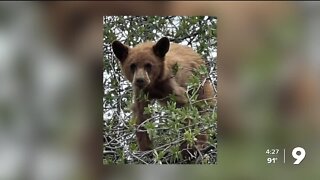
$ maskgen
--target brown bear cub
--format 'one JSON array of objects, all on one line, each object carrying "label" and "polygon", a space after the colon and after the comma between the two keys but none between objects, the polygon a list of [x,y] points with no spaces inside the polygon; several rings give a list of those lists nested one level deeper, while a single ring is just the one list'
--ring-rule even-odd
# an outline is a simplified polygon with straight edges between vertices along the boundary
[{"label": "brown bear cub", "polygon": [[[149,115],[144,114],[144,108],[148,106],[148,100],[157,99],[162,104],[166,104],[169,95],[171,94],[175,96],[177,107],[185,106],[188,102],[188,99],[186,95],[187,83],[194,70],[200,67],[204,62],[200,56],[192,48],[174,43],[170,43],[168,38],[164,37],[155,43],[149,42],[143,43],[131,48],[118,41],[113,41],[112,46],[114,53],[121,63],[121,68],[124,75],[133,85],[134,94],[133,115],[138,126],[147,119]],[[201,100],[207,99],[213,105],[214,90],[210,81],[206,80],[202,85],[198,93],[198,99]],[[141,131],[137,130],[136,135],[140,151],[152,150],[152,143],[146,131]],[[206,134],[197,135],[196,147],[201,149],[206,144],[208,139]],[[176,65],[180,68],[176,71],[173,70]],[[141,95],[146,95],[147,99],[141,97]]]}]

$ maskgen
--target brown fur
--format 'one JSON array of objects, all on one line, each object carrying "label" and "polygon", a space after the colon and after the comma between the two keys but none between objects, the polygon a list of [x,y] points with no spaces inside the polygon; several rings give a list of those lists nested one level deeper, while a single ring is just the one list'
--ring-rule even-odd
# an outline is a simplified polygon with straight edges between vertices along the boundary
[{"label": "brown fur", "polygon": [[[204,64],[204,62],[198,54],[192,50],[192,48],[174,43],[170,43],[166,37],[160,39],[157,43],[149,42],[143,43],[131,48],[117,41],[113,42],[112,45],[114,53],[121,63],[121,68],[124,75],[133,85],[135,100],[133,106],[133,114],[138,126],[148,118],[148,115],[144,114],[144,107],[148,106],[148,101],[152,99],[157,99],[162,104],[166,103],[169,94],[174,94],[176,98],[176,102],[178,107],[184,106],[188,101],[186,94],[186,88],[189,77],[192,75],[192,70],[197,69],[199,66]],[[137,132],[136,135],[140,151],[144,151],[152,149],[152,143],[147,133],[145,132]],[[199,91],[198,99],[211,99],[213,102],[214,92],[211,82],[207,80]],[[205,134],[197,136],[197,145],[201,146],[207,142],[207,137]],[[139,97],[140,94],[148,95],[148,100]],[[178,70],[175,74],[173,71],[175,64],[178,64]]]}]

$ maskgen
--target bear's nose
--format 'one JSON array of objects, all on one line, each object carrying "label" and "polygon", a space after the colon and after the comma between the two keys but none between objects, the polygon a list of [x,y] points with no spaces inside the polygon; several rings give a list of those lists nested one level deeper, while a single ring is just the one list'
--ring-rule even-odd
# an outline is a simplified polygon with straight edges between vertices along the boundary
[{"label": "bear's nose", "polygon": [[142,78],[138,78],[137,80],[136,78],[135,84],[140,87],[143,87],[145,83],[144,79]]}]

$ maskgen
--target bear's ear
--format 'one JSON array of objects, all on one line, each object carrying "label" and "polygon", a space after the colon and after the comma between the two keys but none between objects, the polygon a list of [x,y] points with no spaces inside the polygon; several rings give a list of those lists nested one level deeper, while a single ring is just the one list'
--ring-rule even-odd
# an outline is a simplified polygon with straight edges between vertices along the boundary
[{"label": "bear's ear", "polygon": [[117,41],[115,41],[112,43],[112,47],[113,51],[116,56],[120,61],[121,62],[123,62],[127,57],[129,48],[127,46],[116,40]]},{"label": "bear's ear", "polygon": [[168,38],[166,37],[161,38],[153,47],[153,50],[155,54],[156,55],[161,58],[163,58],[168,51],[170,46],[170,43]]}]

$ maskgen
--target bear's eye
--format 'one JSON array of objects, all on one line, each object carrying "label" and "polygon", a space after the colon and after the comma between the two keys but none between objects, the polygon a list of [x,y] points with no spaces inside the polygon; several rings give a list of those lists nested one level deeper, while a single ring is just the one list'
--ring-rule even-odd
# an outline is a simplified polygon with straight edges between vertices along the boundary
[{"label": "bear's eye", "polygon": [[151,71],[152,65],[150,63],[146,63],[148,64],[145,64],[145,68],[147,71]]},{"label": "bear's eye", "polygon": [[131,71],[134,72],[136,68],[136,64],[131,64],[130,67]]}]

